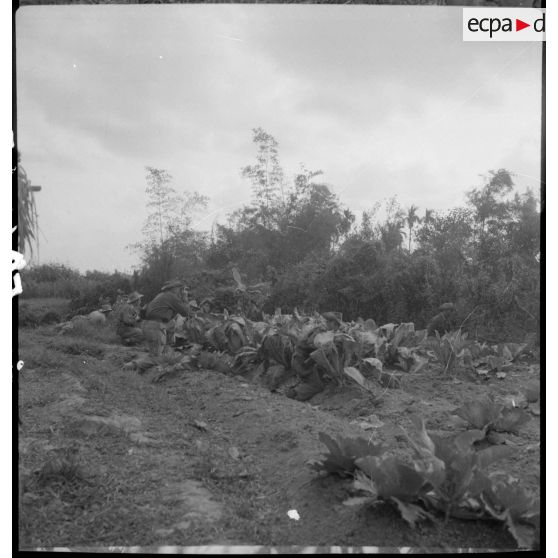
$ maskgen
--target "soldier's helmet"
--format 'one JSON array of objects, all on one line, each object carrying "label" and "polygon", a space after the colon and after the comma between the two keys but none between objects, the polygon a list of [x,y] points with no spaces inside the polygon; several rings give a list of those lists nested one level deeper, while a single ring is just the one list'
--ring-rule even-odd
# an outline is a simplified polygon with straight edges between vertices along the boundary
[{"label": "soldier's helmet", "polygon": [[143,295],[136,291],[133,291],[127,298],[127,302],[130,304],[132,304],[140,300],[145,295]]}]

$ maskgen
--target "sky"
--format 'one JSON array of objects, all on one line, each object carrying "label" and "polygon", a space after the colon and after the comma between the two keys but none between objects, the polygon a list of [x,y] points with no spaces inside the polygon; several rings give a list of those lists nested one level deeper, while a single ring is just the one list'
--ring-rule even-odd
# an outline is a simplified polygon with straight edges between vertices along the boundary
[{"label": "sky", "polygon": [[250,200],[250,186],[239,170],[256,159],[251,129],[261,127],[277,139],[281,164],[290,176],[304,164],[308,169],[324,171],[323,178],[356,215],[395,194],[403,208],[412,204],[441,211],[465,203],[465,191],[483,185],[483,176],[491,169],[506,168],[515,173],[518,190],[539,189],[540,153],[541,43],[463,43],[461,7],[407,6],[200,4],[196,5],[34,6],[19,9],[16,18],[17,140],[21,162],[32,182],[43,187],[36,197],[41,231],[38,262],[61,262],[84,271],[88,269],[131,271],[139,262],[138,254],[125,247],[140,240],[146,215],[145,166],[168,170],[178,191],[198,191],[211,199],[206,211],[193,217],[197,229],[209,230],[214,222],[226,223],[227,214]]}]

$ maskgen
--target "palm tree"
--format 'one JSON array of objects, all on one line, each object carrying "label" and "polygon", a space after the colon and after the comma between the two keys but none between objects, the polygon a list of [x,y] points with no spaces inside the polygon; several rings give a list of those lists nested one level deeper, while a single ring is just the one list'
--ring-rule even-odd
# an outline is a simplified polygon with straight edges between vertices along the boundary
[{"label": "palm tree", "polygon": [[425,225],[431,223],[434,219],[435,212],[431,209],[427,209],[426,208],[424,218],[423,216],[422,221]]},{"label": "palm tree", "polygon": [[19,164],[20,158],[18,153],[18,229],[19,238],[18,249],[23,252],[26,244],[31,254],[33,253],[33,242],[37,240],[38,224],[36,205],[33,192],[41,189],[37,186],[32,186],[23,167]]},{"label": "palm tree", "polygon": [[409,244],[408,248],[410,254],[411,251],[412,233],[415,224],[421,221],[417,214],[418,207],[413,204],[410,208],[408,208],[405,220],[407,226],[409,231],[408,240]]}]

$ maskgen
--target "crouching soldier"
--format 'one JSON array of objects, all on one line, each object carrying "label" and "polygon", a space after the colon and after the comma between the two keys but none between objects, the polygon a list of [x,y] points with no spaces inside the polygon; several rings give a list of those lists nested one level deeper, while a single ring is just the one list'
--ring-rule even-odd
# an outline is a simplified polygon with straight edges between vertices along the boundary
[{"label": "crouching soldier", "polygon": [[162,353],[165,345],[171,345],[174,338],[174,334],[175,324],[174,320],[178,314],[184,317],[189,317],[193,313],[188,304],[188,289],[182,280],[174,280],[166,283],[162,288],[160,293],[147,305],[144,326],[144,332],[150,346],[151,353],[159,357]]},{"label": "crouching soldier", "polygon": [[143,295],[135,291],[129,295],[127,303],[121,303],[118,311],[116,328],[116,332],[124,345],[137,345],[142,343],[145,339],[143,332],[138,326],[140,305]]},{"label": "crouching soldier", "polygon": [[[310,355],[315,349],[312,343],[313,336],[320,331],[316,330],[306,341],[299,342],[295,348],[291,361],[291,367],[297,374],[301,381],[297,386],[287,391],[286,396],[300,401],[305,401],[310,399],[317,394],[324,390],[325,386],[323,378],[323,373],[318,364],[311,359]],[[326,331],[331,331],[336,332],[342,324],[340,314],[332,312],[327,312],[322,315],[326,322]]]}]

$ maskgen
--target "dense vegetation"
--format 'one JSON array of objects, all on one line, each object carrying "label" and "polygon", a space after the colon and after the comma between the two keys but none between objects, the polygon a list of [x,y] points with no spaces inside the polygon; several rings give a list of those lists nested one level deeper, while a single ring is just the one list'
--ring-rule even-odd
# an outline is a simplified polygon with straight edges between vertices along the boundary
[{"label": "dense vegetation", "polygon": [[[540,213],[538,198],[531,190],[521,194],[514,189],[513,173],[505,169],[489,170],[482,186],[468,191],[465,205],[438,212],[413,206],[402,209],[396,198],[373,205],[358,219],[335,194],[332,187],[320,180],[321,172],[301,168],[290,181],[280,163],[277,140],[260,128],[253,130],[253,140],[257,150],[255,162],[241,169],[242,176],[252,184],[253,200],[230,215],[227,223],[217,225],[207,234],[192,229],[193,214],[203,210],[209,200],[196,192],[177,194],[168,171],[147,167],[147,203],[150,214],[143,231],[144,239],[133,247],[141,254],[141,266],[133,278],[91,272],[64,277],[63,266],[43,266],[25,272],[26,296],[44,296],[47,268],[58,271],[57,285],[67,281],[63,290],[81,304],[117,288],[139,288],[149,299],[169,278],[182,277],[188,281],[196,299],[224,291],[233,286],[231,271],[236,266],[246,284],[266,283],[270,294],[263,309],[271,314],[276,306],[290,313],[295,306],[306,312],[334,310],[341,312],[345,320],[370,317],[381,323],[414,322],[422,328],[443,301],[455,301],[458,317],[471,334],[492,341],[523,341],[527,333],[539,332],[540,283],[539,278]],[[47,296],[64,296],[60,291]]]}]

